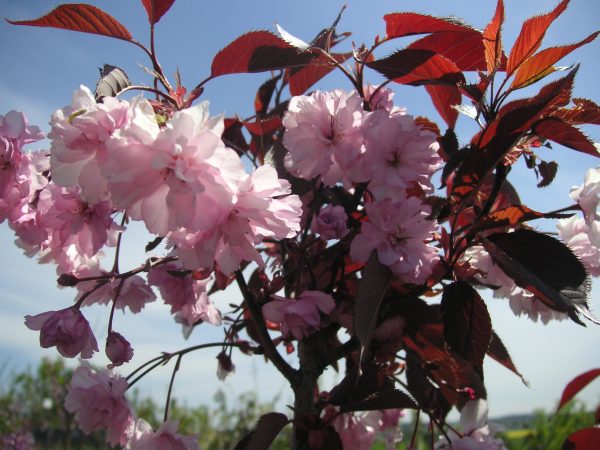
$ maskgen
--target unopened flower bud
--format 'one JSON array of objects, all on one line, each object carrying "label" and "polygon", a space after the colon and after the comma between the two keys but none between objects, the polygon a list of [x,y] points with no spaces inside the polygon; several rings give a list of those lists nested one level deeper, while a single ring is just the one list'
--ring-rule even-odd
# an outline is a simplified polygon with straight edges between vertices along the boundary
[{"label": "unopened flower bud", "polygon": [[109,365],[109,369],[123,364],[130,361],[133,356],[133,350],[130,344],[121,334],[111,331],[107,337],[105,351],[112,364]]}]

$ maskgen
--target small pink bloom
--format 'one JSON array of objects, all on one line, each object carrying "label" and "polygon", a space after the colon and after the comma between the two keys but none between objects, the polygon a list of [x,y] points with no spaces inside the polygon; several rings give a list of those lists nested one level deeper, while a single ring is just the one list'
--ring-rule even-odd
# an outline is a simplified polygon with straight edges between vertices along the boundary
[{"label": "small pink bloom", "polygon": [[111,331],[107,338],[105,350],[107,356],[111,362],[108,368],[113,368],[122,364],[130,361],[133,356],[133,350],[130,344],[121,334]]},{"label": "small pink bloom", "polygon": [[327,206],[320,210],[318,214],[313,219],[311,227],[312,231],[320,235],[321,239],[325,240],[334,239],[340,239],[347,235],[349,231],[347,227],[347,216],[342,206],[327,205]]},{"label": "small pink bloom", "polygon": [[596,277],[600,276],[600,249],[591,242],[590,235],[590,228],[584,219],[574,217],[562,219],[557,222],[559,236],[571,249],[587,269],[592,276]]},{"label": "small pink bloom", "polygon": [[65,400],[65,409],[74,414],[81,430],[88,434],[96,430],[103,429],[107,430],[107,440],[113,446],[127,444],[127,431],[133,421],[133,417],[130,406],[124,396],[128,386],[126,379],[114,374],[106,370],[96,371],[85,365],[77,368],[73,375]]},{"label": "small pink bloom", "polygon": [[318,330],[321,322],[320,313],[328,314],[335,308],[335,303],[332,297],[328,294],[318,291],[314,291],[306,290],[296,299],[289,299],[277,296],[272,296],[272,300],[263,306],[262,310],[265,318],[270,321],[276,323],[281,324],[281,331],[284,338],[289,339],[293,337],[298,340],[300,340]]},{"label": "small pink bloom", "polygon": [[184,436],[176,432],[180,423],[174,419],[163,423],[155,433],[150,430],[145,430],[138,434],[137,438],[131,441],[126,449],[130,450],[200,450],[196,437],[190,436]]},{"label": "small pink bloom", "polygon": [[368,203],[365,208],[368,216],[368,221],[361,224],[361,233],[354,238],[351,247],[350,255],[354,260],[366,262],[373,250],[377,251],[378,258],[381,263],[388,266],[404,282],[416,284],[425,282],[438,259],[438,250],[426,242],[432,238],[432,234],[436,228],[435,221],[425,220],[429,212],[429,207],[425,205],[417,197],[400,198],[395,201],[388,199]]},{"label": "small pink bloom", "polygon": [[[126,307],[133,313],[138,313],[144,308],[146,304],[156,300],[156,296],[144,278],[138,275],[134,275],[126,279],[120,291],[117,301],[117,308],[124,311]],[[82,305],[88,306],[95,303],[104,304],[111,302],[115,297],[118,287],[122,280],[120,279],[113,279],[96,290],[86,298]],[[87,282],[76,285],[79,291],[78,299],[88,291],[95,286],[95,282]]]},{"label": "small pink bloom", "polygon": [[381,416],[381,411],[370,411],[362,414],[356,413],[347,413],[341,414],[334,419],[333,425],[339,436],[342,442],[344,450],[370,450],[379,431],[379,423]]},{"label": "small pink bloom", "polygon": [[91,358],[94,351],[99,351],[96,340],[87,321],[78,308],[73,307],[58,311],[50,311],[34,316],[25,316],[25,325],[32,330],[40,331],[40,343],[41,347],[46,348],[56,346],[60,354],[66,357],[72,358],[80,354],[82,358]]},{"label": "small pink bloom", "polygon": [[330,92],[318,91],[309,96],[301,96],[293,97],[289,104],[288,110],[283,120],[286,131],[283,142],[289,153],[286,161],[287,169],[300,178],[311,179],[320,176],[324,184],[332,186],[341,181],[350,186],[353,181],[365,181],[357,172],[358,163],[362,152],[363,136],[361,125],[364,112],[362,108],[362,99],[355,91],[348,93],[338,90]]},{"label": "small pink bloom", "polygon": [[364,156],[370,191],[374,194],[376,199],[391,198],[397,198],[397,194],[410,187],[416,182],[426,189],[431,187],[431,176],[439,166],[442,160],[437,153],[438,145],[434,134],[418,126],[410,115],[391,115],[386,111],[374,111],[366,117],[363,125],[365,129],[365,151]]},{"label": "small pink bloom", "polygon": [[600,215],[598,212],[598,208],[600,204],[600,166],[590,169],[586,172],[583,185],[571,189],[570,195],[573,200],[579,203],[583,211],[586,221],[590,225],[595,220],[600,220]]}]

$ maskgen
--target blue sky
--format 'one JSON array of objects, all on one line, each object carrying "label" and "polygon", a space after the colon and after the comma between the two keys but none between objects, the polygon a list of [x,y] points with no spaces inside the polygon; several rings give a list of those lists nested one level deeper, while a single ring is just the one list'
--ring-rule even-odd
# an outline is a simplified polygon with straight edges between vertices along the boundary
[{"label": "blue sky", "polygon": [[[46,129],[51,112],[69,103],[73,90],[82,83],[94,88],[100,66],[106,63],[122,67],[136,84],[151,82],[140,66],[151,65],[141,50],[122,41],[59,30],[12,26],[0,21],[0,40],[3,44],[3,68],[0,72],[0,115],[14,109],[25,111],[32,123]],[[274,30],[275,21],[291,33],[307,41],[335,18],[343,2],[310,0],[301,2],[275,0],[202,2],[194,0],[179,0],[157,26],[157,45],[160,61],[171,80],[178,67],[184,84],[189,88],[208,75],[212,58],[217,51],[245,31],[260,29]],[[600,365],[600,327],[591,325],[585,328],[566,321],[545,326],[512,316],[506,301],[490,298],[488,304],[495,328],[511,352],[513,359],[532,387],[526,388],[518,378],[491,360],[485,367],[492,415],[531,411],[536,408],[552,409],[565,384],[576,374]],[[34,364],[42,355],[53,356],[56,352],[38,348],[37,334],[24,328],[22,316],[65,307],[72,301],[73,291],[56,288],[54,267],[39,265],[25,257],[13,244],[13,235],[4,223],[0,228],[0,361],[12,370]],[[371,43],[376,34],[384,35],[383,13],[409,11],[457,16],[482,29],[494,13],[495,1],[459,0],[452,2],[445,0],[349,1],[338,30],[353,32],[352,41]],[[527,205],[541,211],[569,205],[568,188],[582,182],[585,169],[599,163],[592,158],[557,146],[546,158],[558,160],[561,169],[554,185],[539,191],[531,174],[518,166],[511,176]],[[185,345],[178,327],[173,324],[167,309],[155,303],[138,316],[117,316],[116,327],[131,340],[137,352],[132,367],[164,350],[174,350]],[[224,76],[208,84],[203,98],[211,101],[211,113],[242,116],[251,114],[255,89],[266,75]],[[266,401],[281,392],[283,404],[291,402],[289,392],[273,371],[258,358],[238,356],[234,360],[239,370],[220,387],[233,394],[254,389]],[[189,356],[177,380],[174,394],[190,404],[209,403],[217,385],[215,351]],[[548,31],[543,46],[579,41],[597,29],[600,5],[596,0],[576,0]],[[597,84],[599,42],[595,42],[567,57],[561,65],[583,62],[576,80],[575,96],[587,96],[599,102]],[[149,33],[145,12],[138,1],[93,1],[124,24],[139,41],[147,42]],[[507,47],[514,41],[524,18],[553,9],[558,0],[507,0],[504,37]],[[58,3],[45,0],[14,1],[0,0],[0,16],[13,19],[28,19],[42,16]],[[423,89],[397,86],[395,101],[414,115],[426,115],[441,123]],[[143,246],[149,237],[141,227],[136,227],[126,235],[123,267],[136,267],[143,258]],[[141,389],[159,399],[165,394],[168,382],[168,371],[161,371],[140,384]],[[88,316],[100,342],[104,339],[108,310],[93,307]],[[218,340],[223,332],[203,326],[195,331],[188,344]],[[320,88],[351,88],[343,78],[334,74],[321,82]],[[600,399],[600,380],[584,391],[580,397],[592,404]],[[600,313],[600,286],[597,282],[590,301],[592,309]],[[468,119],[460,118],[459,137],[464,141],[470,139]],[[238,299],[238,293],[233,290],[215,299],[219,306]],[[399,41],[379,52],[380,56],[406,42]],[[335,376],[327,373],[322,386],[327,387]],[[589,128],[587,132],[598,140],[600,130]],[[374,73],[370,81],[379,82]]]}]

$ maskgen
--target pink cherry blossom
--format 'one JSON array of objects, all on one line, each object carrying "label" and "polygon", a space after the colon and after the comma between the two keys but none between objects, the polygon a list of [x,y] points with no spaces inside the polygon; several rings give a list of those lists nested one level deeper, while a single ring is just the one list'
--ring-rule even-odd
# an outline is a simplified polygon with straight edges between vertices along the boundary
[{"label": "pink cherry blossom", "polygon": [[52,140],[51,153],[51,168],[53,181],[62,187],[72,187],[78,185],[81,189],[82,196],[87,202],[94,204],[100,201],[108,200],[109,196],[106,180],[100,173],[100,165],[106,157],[106,143],[116,130],[126,125],[130,121],[129,106],[128,101],[121,101],[111,97],[104,97],[103,103],[96,103],[93,95],[87,87],[82,85],[74,92],[71,104],[54,112],[51,119],[52,129],[48,136]]},{"label": "pink cherry blossom", "polygon": [[263,306],[262,310],[265,318],[270,321],[281,325],[281,330],[283,337],[287,339],[293,338],[300,340],[318,330],[321,322],[320,313],[328,314],[335,308],[335,303],[332,297],[328,294],[318,291],[314,291],[306,290],[296,299],[289,299],[278,296],[273,296],[271,301]]},{"label": "pink cherry blossom", "polygon": [[600,276],[600,250],[597,246],[593,245],[590,239],[590,229],[585,220],[574,216],[566,219],[562,219],[557,222],[559,236],[571,249],[587,269],[592,276]]},{"label": "pink cherry blossom", "polygon": [[571,198],[579,204],[583,211],[586,221],[589,225],[596,220],[600,220],[600,215],[598,212],[598,207],[600,204],[600,166],[595,168],[591,168],[586,172],[583,185],[572,188],[570,194]]},{"label": "pink cherry blossom", "polygon": [[263,268],[264,263],[255,246],[265,238],[283,239],[293,237],[300,230],[301,203],[297,195],[290,195],[290,186],[286,180],[278,179],[275,169],[265,164],[243,180],[238,187],[238,193],[232,201],[229,213],[220,220],[216,227],[195,234],[183,229],[169,234],[169,243],[177,247],[175,251],[187,268],[212,268],[215,263],[224,274],[229,275],[239,268],[242,261],[253,261]]},{"label": "pink cherry blossom", "polygon": [[121,334],[111,331],[107,337],[105,350],[107,356],[111,362],[108,368],[113,368],[122,364],[130,361],[133,356],[133,350],[130,344]]},{"label": "pink cherry blossom", "polygon": [[103,429],[107,430],[107,440],[113,446],[127,444],[127,430],[133,421],[133,417],[130,406],[124,396],[128,386],[126,379],[105,370],[96,371],[86,364],[77,368],[74,373],[65,398],[65,409],[75,415],[75,419],[82,431],[88,434],[96,430]]},{"label": "pink cherry blossom", "polygon": [[319,211],[317,215],[313,219],[311,226],[313,232],[320,235],[320,238],[324,240],[335,239],[340,239],[347,235],[349,231],[347,224],[348,219],[343,207],[341,206],[327,205]]},{"label": "pink cherry blossom", "polygon": [[[126,307],[133,313],[138,313],[144,308],[146,304],[156,300],[156,296],[144,278],[138,275],[134,275],[124,280],[120,279],[114,279],[106,283],[86,297],[82,304],[88,306],[95,303],[102,304],[107,304],[113,300],[117,292],[122,281],[123,281],[119,294],[116,307],[124,311]],[[77,284],[77,287],[80,292],[77,298],[78,300],[89,291],[94,288],[96,282],[86,282]],[[101,272],[95,274],[100,276]]]},{"label": "pink cherry blossom", "polygon": [[355,181],[366,181],[360,172],[359,160],[362,152],[363,134],[361,125],[364,112],[362,108],[362,99],[355,91],[348,93],[338,90],[330,92],[318,91],[309,96],[292,97],[282,123],[286,129],[283,142],[289,153],[286,165],[289,171],[300,178],[311,179],[320,176],[323,183],[332,186],[341,181],[348,185]]},{"label": "pink cherry blossom", "polygon": [[190,436],[184,436],[176,432],[180,423],[175,420],[170,420],[165,422],[154,432],[146,427],[137,427],[143,430],[128,444],[127,450],[200,450],[196,437]]},{"label": "pink cherry blossom", "polygon": [[182,271],[182,265],[175,263],[169,263],[152,269],[148,276],[148,283],[158,288],[165,303],[171,306],[171,313],[175,315],[176,321],[187,327],[191,327],[200,321],[205,321],[215,325],[221,325],[221,314],[211,301],[206,291],[210,279],[196,280],[189,275]]},{"label": "pink cherry blossom", "polygon": [[333,421],[333,425],[341,440],[344,450],[370,450],[373,444],[379,430],[379,423],[381,416],[381,411],[370,411],[365,413],[346,413],[338,415]]},{"label": "pink cherry blossom", "polygon": [[547,324],[550,320],[564,320],[568,318],[567,314],[556,311],[547,306],[533,294],[520,287],[495,264],[487,251],[481,246],[472,246],[465,252],[464,259],[473,267],[485,273],[485,275],[477,275],[476,278],[486,285],[492,287],[493,291],[493,296],[497,298],[507,298],[509,301],[509,305],[514,314],[518,316],[524,315],[534,322],[541,320],[543,324]]},{"label": "pink cherry blossom", "polygon": [[404,282],[418,284],[424,282],[431,273],[432,269],[438,258],[438,250],[427,243],[436,227],[436,223],[425,219],[429,212],[429,207],[425,205],[416,197],[411,197],[395,202],[389,199],[368,203],[365,207],[369,220],[361,224],[361,233],[355,237],[351,245],[350,256],[357,261],[366,262],[372,251],[376,250],[379,261],[390,268]]},{"label": "pink cherry blossom", "polygon": [[34,316],[27,315],[25,318],[25,325],[32,330],[40,331],[40,346],[43,348],[48,348],[56,346],[60,354],[71,359],[81,353],[82,358],[91,358],[94,351],[98,351],[97,342],[86,319],[76,307],[72,307],[58,311],[50,311]]},{"label": "pink cherry blossom", "polygon": [[[246,176],[241,160],[234,151],[225,147],[220,138],[224,128],[222,117],[211,118],[208,113],[208,102],[203,102],[191,108],[176,112],[161,130],[156,123],[147,123],[144,110],[152,108],[148,104],[140,101],[134,106],[134,117],[132,123],[120,130],[107,144],[107,157],[102,165],[101,174],[107,178],[112,200],[118,207],[126,209],[133,219],[143,220],[150,232],[163,235],[180,227],[193,231],[209,229],[215,226],[229,210],[237,183]],[[136,123],[138,115],[142,123]]]},{"label": "pink cherry blossom", "polygon": [[379,110],[371,113],[364,120],[366,150],[364,156],[367,176],[370,181],[369,190],[374,194],[376,199],[394,198],[404,190],[410,187],[416,182],[424,188],[431,188],[431,174],[440,167],[441,159],[437,152],[439,147],[435,135],[416,124],[411,115],[391,115],[386,111]]},{"label": "pink cherry blossom", "polygon": [[435,450],[507,450],[502,440],[494,437],[493,433],[487,423],[488,411],[487,402],[482,399],[468,401],[461,410],[460,423],[463,434],[459,435],[450,429],[448,433],[451,443],[450,445],[445,437],[441,437],[435,446]]}]

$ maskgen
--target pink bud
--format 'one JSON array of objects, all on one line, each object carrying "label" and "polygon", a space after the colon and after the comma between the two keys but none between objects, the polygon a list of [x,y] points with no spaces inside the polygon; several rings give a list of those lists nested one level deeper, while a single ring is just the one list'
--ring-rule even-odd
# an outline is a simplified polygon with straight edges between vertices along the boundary
[{"label": "pink bud", "polygon": [[341,239],[348,233],[347,222],[347,216],[342,206],[338,206],[328,205],[319,212],[312,223],[312,231],[319,234],[322,240],[337,239]]},{"label": "pink bud", "polygon": [[217,372],[217,376],[222,382],[227,376],[235,371],[235,366],[232,361],[230,356],[223,351],[217,355],[218,365]]},{"label": "pink bud", "polygon": [[112,363],[107,367],[112,368],[122,365],[122,364],[130,361],[133,356],[133,350],[130,344],[121,334],[111,331],[107,337],[105,350],[107,356]]}]

